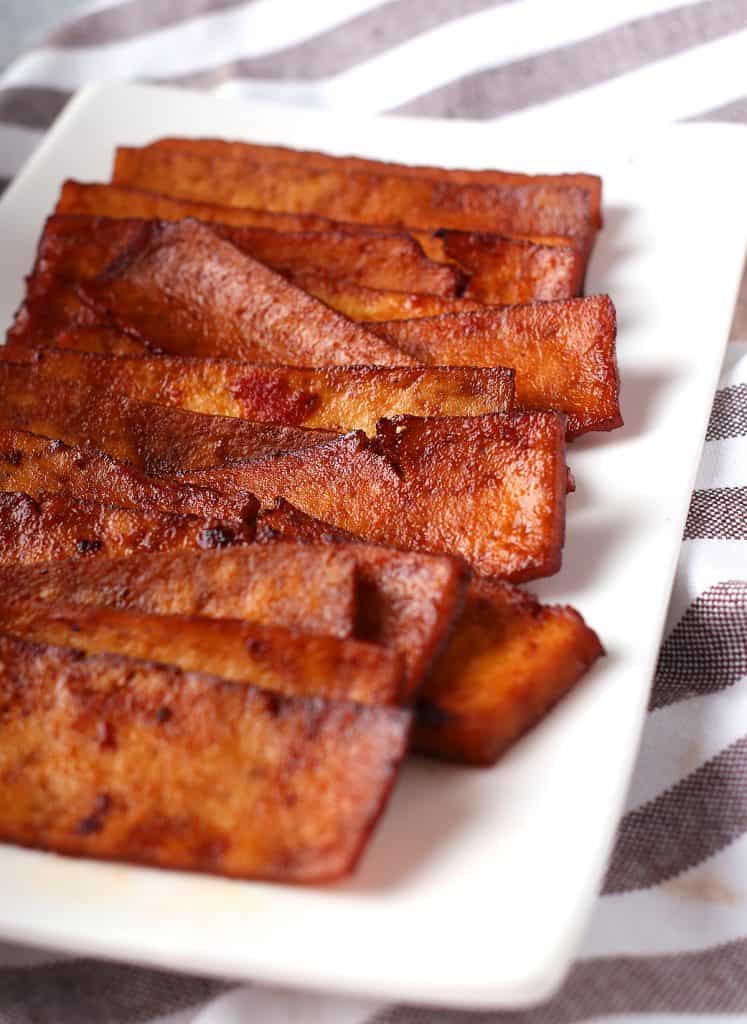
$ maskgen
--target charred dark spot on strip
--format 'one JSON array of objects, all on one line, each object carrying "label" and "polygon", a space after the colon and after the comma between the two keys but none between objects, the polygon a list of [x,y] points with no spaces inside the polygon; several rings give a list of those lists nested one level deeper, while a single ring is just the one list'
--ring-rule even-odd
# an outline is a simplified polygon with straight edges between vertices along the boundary
[{"label": "charred dark spot on strip", "polygon": [[424,728],[433,729],[440,729],[449,724],[450,718],[449,714],[434,704],[426,700],[420,700],[417,704],[416,710],[418,725]]},{"label": "charred dark spot on strip", "polygon": [[76,551],[81,556],[98,553],[103,549],[104,545],[102,541],[97,539],[79,538],[76,544]]},{"label": "charred dark spot on strip", "polygon": [[211,549],[228,547],[235,543],[236,539],[234,532],[228,528],[223,526],[215,526],[213,527],[207,527],[201,530],[197,539],[199,546],[203,549]]},{"label": "charred dark spot on strip", "polygon": [[269,650],[269,645],[267,642],[256,637],[249,637],[245,642],[246,649],[249,655],[259,658],[267,655]]},{"label": "charred dark spot on strip", "polygon": [[111,798],[108,794],[104,793],[97,797],[90,815],[79,822],[76,831],[78,835],[86,836],[100,832],[104,826],[106,817],[113,806],[113,802]]}]

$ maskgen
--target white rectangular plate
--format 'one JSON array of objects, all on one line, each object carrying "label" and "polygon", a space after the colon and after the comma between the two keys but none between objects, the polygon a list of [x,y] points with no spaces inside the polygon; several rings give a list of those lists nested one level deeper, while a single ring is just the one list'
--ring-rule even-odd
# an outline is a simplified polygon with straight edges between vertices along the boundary
[{"label": "white rectangular plate", "polygon": [[570,498],[564,570],[535,588],[543,597],[574,604],[600,634],[609,654],[568,699],[492,770],[467,770],[416,760],[409,764],[356,876],[347,883],[315,890],[247,883],[83,861],[0,846],[0,935],[17,941],[205,973],[462,1007],[520,1007],[546,997],[560,983],[576,948],[604,869],[639,737],[689,497],[728,329],[744,252],[745,225],[738,216],[747,168],[744,130],[708,125],[676,127],[634,146],[588,139],[553,141],[551,128],[530,138],[489,125],[394,118],[361,118],[218,100],[184,91],[115,85],[87,89],[75,99],[0,204],[0,321],[7,324],[19,300],[40,230],[65,177],[106,180],[116,144],[141,144],[162,135],[208,135],[278,143],[406,161],[537,170],[590,170],[604,174],[606,220],[589,273],[588,292],[609,291],[617,304],[624,430],[577,441],[568,452],[578,489]]}]

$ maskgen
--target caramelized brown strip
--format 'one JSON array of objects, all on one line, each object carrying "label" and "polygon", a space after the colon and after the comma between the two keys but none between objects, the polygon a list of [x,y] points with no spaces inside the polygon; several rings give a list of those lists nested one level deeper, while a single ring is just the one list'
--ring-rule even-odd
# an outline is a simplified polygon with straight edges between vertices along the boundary
[{"label": "caramelized brown strip", "polygon": [[34,498],[57,494],[67,498],[88,500],[145,512],[163,512],[229,519],[252,522],[259,504],[251,495],[229,499],[208,489],[175,483],[159,483],[100,452],[73,447],[22,431],[0,429],[0,491],[23,492]]},{"label": "caramelized brown strip", "polygon": [[355,560],[359,582],[356,632],[360,638],[391,648],[401,657],[404,668],[403,700],[409,700],[415,695],[447,641],[462,609],[466,585],[466,569],[457,559],[426,555],[363,543],[359,538],[304,514],[281,498],[258,519],[257,541],[266,544],[289,540],[311,544],[341,544]]},{"label": "caramelized brown strip", "polygon": [[371,704],[397,704],[402,694],[402,669],[398,654],[381,646],[334,637],[313,635],[276,626],[265,626],[240,620],[174,615],[163,615],[91,605],[57,602],[22,601],[0,607],[0,630],[28,640],[76,648],[91,654],[114,653],[174,665],[185,671],[201,671],[291,695],[322,696],[332,700],[344,699]]},{"label": "caramelized brown strip", "polygon": [[[141,352],[157,354],[155,349],[144,340],[109,327],[105,313],[97,311],[83,301],[74,284],[63,281],[56,281],[38,295],[29,295],[17,312],[8,334],[8,342],[27,346],[48,345],[63,331],[78,331],[95,343],[101,331],[120,335],[115,344],[120,354]],[[369,322],[437,316],[453,312],[464,312],[482,308],[482,304],[468,299],[446,299],[425,294],[367,288],[347,281],[318,274],[304,274],[291,277],[292,283],[329,307],[353,321],[369,326]],[[162,338],[160,351],[189,355],[188,345],[182,340]],[[399,359],[402,365],[413,362],[404,352]],[[80,336],[73,335],[73,345],[80,346]],[[206,353],[207,344],[201,340],[199,350]],[[264,362],[278,362],[267,357]]]},{"label": "caramelized brown strip", "polygon": [[360,323],[441,315],[450,312],[462,312],[481,308],[481,304],[470,299],[460,298],[449,298],[417,292],[368,288],[341,278],[334,278],[316,273],[304,273],[293,275],[293,282],[318,299],[350,319]]},{"label": "caramelized brown strip", "polygon": [[[540,605],[534,597],[509,585],[473,578],[468,586],[464,608],[419,696],[412,747],[418,752],[445,759],[474,764],[492,764],[513,741],[528,731],[584,674],[603,651],[597,637],[573,608]],[[302,513],[281,500],[259,516],[257,538],[260,542],[291,540],[304,543],[355,543],[355,537]]]},{"label": "caramelized brown strip", "polygon": [[100,555],[119,559],[135,553],[217,548],[252,542],[254,531],[254,523],[129,509],[121,509],[95,502],[53,496],[37,501],[25,494],[0,492],[0,563],[12,565]]},{"label": "caramelized brown strip", "polygon": [[156,141],[146,148],[154,150],[167,150],[243,158],[255,163],[291,164],[356,172],[365,171],[406,176],[421,177],[460,184],[529,185],[536,184],[557,186],[562,188],[579,187],[589,192],[594,225],[601,225],[601,203],[602,181],[598,176],[584,173],[566,174],[529,174],[490,169],[474,170],[403,164],[351,156],[335,156],[320,152],[214,139],[168,138]]},{"label": "caramelized brown strip", "polygon": [[0,427],[22,430],[61,440],[68,444],[95,448],[145,473],[165,475],[189,468],[204,468],[234,459],[251,458],[304,445],[313,446],[331,437],[330,432],[315,432],[296,428],[253,423],[235,418],[210,416],[133,400],[121,395],[101,394],[100,388],[69,383],[63,389],[43,359],[30,365],[0,361]]},{"label": "caramelized brown strip", "polygon": [[463,293],[464,298],[488,304],[513,304],[544,300],[566,299],[582,293],[588,253],[578,247],[541,245],[530,241],[505,238],[492,234],[445,231],[439,234],[445,256],[470,269],[470,279]]},{"label": "caramelized brown strip", "polygon": [[430,418],[399,417],[379,422],[375,441],[357,432],[306,450],[185,475],[189,480],[229,494],[249,489],[266,506],[282,496],[305,512],[377,544],[463,556],[479,573],[517,580],[552,574],[559,569],[564,530],[565,495],[568,481],[564,448],[565,418],[553,413],[536,412],[513,415]]},{"label": "caramelized brown strip", "polygon": [[[70,601],[139,609],[148,613],[242,619],[314,633],[357,638],[392,650],[402,666],[400,698],[406,701],[414,695],[448,635],[463,603],[465,580],[464,566],[455,559],[392,550],[364,544],[309,548],[300,560],[297,547],[280,543],[269,549],[238,550],[222,553],[219,559],[130,559],[114,564],[98,559],[96,566],[72,564],[68,572],[57,572],[52,566],[34,574],[24,570],[10,580],[0,572],[0,607],[7,601],[12,608],[28,600]],[[265,522],[264,542],[271,539]]]},{"label": "caramelized brown strip", "polygon": [[21,354],[41,370],[44,378],[95,388],[101,384],[106,391],[199,413],[247,419],[256,423],[271,423],[341,432],[358,429],[374,434],[377,419],[398,414],[467,416],[512,411],[513,373],[502,368],[434,367],[331,367],[316,369],[249,365],[227,360],[175,357],[119,358],[59,350],[35,350],[10,347],[11,359]]},{"label": "caramelized brown strip", "polygon": [[569,438],[593,430],[609,430],[622,425],[619,403],[619,379],[616,356],[616,319],[614,306],[607,295],[549,303],[538,303],[501,309],[488,309],[421,320],[398,321],[370,326],[405,349],[420,362],[442,365],[502,365],[515,368],[516,401],[527,408],[557,409],[567,414]]},{"label": "caramelized brown strip", "polygon": [[320,231],[343,229],[351,233],[380,234],[381,230],[360,225],[335,221],[315,214],[293,214],[254,208],[223,206],[210,202],[198,202],[174,197],[143,189],[108,183],[84,183],[68,179],[63,184],[54,214],[110,218],[175,221],[191,218],[208,223],[220,223],[225,225],[267,228],[281,232]]},{"label": "caramelized brown strip", "polygon": [[16,362],[27,362],[40,347],[115,356],[138,355],[142,356],[153,355],[152,351],[142,342],[115,329],[98,326],[81,327],[77,326],[60,330],[40,331],[33,329],[29,335],[14,333],[13,337],[4,348],[0,348],[0,356]]},{"label": "caramelized brown strip", "polygon": [[[278,268],[302,289],[352,320],[388,319],[414,315],[433,315],[476,308],[473,301],[442,297],[453,294],[463,276],[455,265],[445,266],[426,261],[419,246],[410,236],[394,236],[394,245],[417,250],[419,263],[434,269],[435,279],[430,281],[427,275],[403,274],[402,260],[390,253],[391,258],[363,259],[372,243],[392,242],[391,236],[341,231],[285,234],[213,224],[209,228],[253,256],[252,246],[242,244],[246,233],[282,240],[288,252],[287,269],[280,263]],[[142,220],[59,216],[47,219],[34,268],[27,282],[26,296],[9,334],[11,341],[26,342],[37,333],[50,332],[68,325],[95,325],[102,318],[82,300],[75,286],[92,278],[122,257],[129,247],[141,243],[144,224]],[[315,265],[320,262],[314,240],[326,239],[326,250],[336,253],[338,271],[346,270],[357,279],[337,277]],[[360,280],[384,281],[386,271],[395,291],[361,285]],[[361,264],[379,269],[378,276],[363,274]],[[296,245],[298,238],[313,240],[300,251]],[[448,282],[438,281],[438,276],[448,278]],[[346,246],[336,244],[342,237]]]},{"label": "caramelized brown strip", "polygon": [[408,743],[409,713],[396,709],[281,695],[211,676],[115,655],[82,655],[77,651],[0,637],[0,767],[5,797],[0,808],[0,839],[72,855],[127,861],[239,877],[310,883],[337,878],[352,870],[386,802]]},{"label": "caramelized brown strip", "polygon": [[346,550],[321,546],[302,547],[282,543],[270,546],[253,545],[217,551],[187,551],[137,555],[125,559],[95,558],[32,566],[0,566],[0,604],[11,606],[25,600],[63,601],[131,609],[159,615],[183,615],[243,619],[265,625],[276,625],[308,633],[352,638],[356,615],[356,561]]},{"label": "caramelized brown strip", "polygon": [[98,314],[110,320],[112,324],[148,342],[151,347],[176,354],[217,355],[257,362],[278,362],[292,365],[359,364],[403,364],[409,358],[391,345],[328,308],[267,267],[243,253],[198,222],[186,221],[167,225],[149,224],[140,238],[104,276],[80,285],[80,293]]},{"label": "caramelized brown strip", "polygon": [[315,213],[337,220],[384,225],[401,225],[428,230],[443,228],[484,231],[512,236],[553,235],[588,237],[593,228],[593,214],[588,190],[577,187],[559,187],[553,184],[463,184],[414,176],[408,177],[382,172],[340,170],[283,163],[254,163],[241,155],[154,148],[138,149],[118,148],[112,182],[181,198],[294,213]]},{"label": "caramelized brown strip", "polygon": [[[348,230],[344,224],[325,223],[324,228],[282,230],[267,226],[239,225],[218,222],[208,217],[210,229],[250,256],[287,275],[317,272],[372,288],[399,289],[450,297],[460,293],[466,277],[455,265],[442,261],[436,262],[426,257],[421,246],[410,234],[403,232],[365,232]],[[117,226],[107,223],[107,216],[65,216],[58,213],[49,219],[47,230],[77,231],[83,236],[103,230],[115,245],[118,227],[124,235],[133,230],[133,222],[160,219],[154,216],[144,218],[135,211],[115,220]],[[162,220],[185,219],[169,217]]]},{"label": "caramelized brown strip", "polygon": [[471,582],[465,608],[447,648],[421,692],[413,741],[414,749],[432,756],[475,764],[492,764],[512,742],[531,729],[584,674],[603,651],[598,637],[572,607],[542,606],[534,597],[507,585],[476,579]]},{"label": "caramelized brown strip", "polygon": [[[458,263],[469,275],[468,292],[481,302],[499,304],[568,297],[579,294],[592,238],[536,234],[525,240],[486,234],[483,229],[478,233],[447,231],[432,232],[408,229],[408,233],[434,263]],[[135,218],[173,221],[191,217],[205,222],[225,225],[262,227],[281,232],[344,232],[350,235],[369,237],[373,234],[390,233],[391,227],[343,222],[308,213],[295,214],[195,202],[122,186],[65,182],[57,207],[57,214],[91,215],[103,218]],[[331,302],[321,291],[324,278],[319,274],[307,271],[294,277],[302,286],[352,319],[380,319],[372,315],[357,317],[348,312],[364,299],[354,281],[327,281],[326,290],[336,300]],[[430,315],[457,310],[434,310]],[[411,309],[417,314],[418,305],[413,302]],[[375,300],[370,296],[366,300],[369,305]],[[556,255],[548,249],[561,249]]]},{"label": "caramelized brown strip", "polygon": [[209,227],[243,252],[278,271],[292,276],[313,271],[374,289],[396,289],[429,293],[447,298],[457,295],[462,289],[466,277],[456,267],[427,259],[419,245],[410,235],[403,233],[381,234],[352,234],[340,229],[283,233],[264,228],[234,227],[214,224]]}]

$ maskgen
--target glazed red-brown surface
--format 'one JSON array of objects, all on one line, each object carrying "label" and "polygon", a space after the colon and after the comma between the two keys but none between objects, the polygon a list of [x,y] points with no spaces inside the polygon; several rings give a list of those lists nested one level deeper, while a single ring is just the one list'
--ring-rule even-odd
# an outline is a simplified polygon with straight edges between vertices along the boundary
[{"label": "glazed red-brown surface", "polygon": [[513,236],[542,235],[588,236],[595,224],[589,192],[579,186],[564,187],[553,184],[468,184],[381,172],[313,167],[295,163],[255,163],[240,154],[150,148],[118,148],[113,177],[114,184],[131,186],[180,198],[295,213],[315,213],[337,220],[428,229],[478,230]]},{"label": "glazed red-brown surface", "polygon": [[52,560],[101,556],[120,559],[135,553],[173,551],[181,549],[207,550],[252,542],[254,533],[254,522],[180,515],[163,512],[118,508],[92,501],[76,500],[57,495],[36,500],[23,493],[0,492],[0,564],[47,562]]},{"label": "glazed red-brown surface", "polygon": [[404,669],[403,700],[411,699],[417,692],[459,618],[466,588],[466,573],[463,564],[457,559],[406,552],[361,542],[358,538],[301,512],[280,498],[273,506],[263,512],[258,522],[257,539],[259,543],[275,543],[279,541],[341,545],[355,559],[358,575],[358,604],[356,632],[360,638],[391,648],[400,655]]},{"label": "glazed red-brown surface", "polygon": [[305,273],[293,275],[293,282],[327,305],[354,321],[361,323],[372,321],[439,315],[449,312],[462,312],[481,307],[479,302],[463,298],[447,298],[426,293],[397,290],[376,289],[360,285],[343,278],[336,278],[317,273]]},{"label": "glazed red-brown surface", "polygon": [[[485,233],[483,228],[479,233],[409,229],[407,233],[435,263],[458,264],[469,276],[467,290],[486,303],[509,303],[576,295],[581,285],[594,236],[533,235],[530,240],[519,240]],[[100,217],[154,219],[172,221],[192,217],[205,222],[237,226],[262,227],[281,232],[329,232],[368,237],[373,234],[390,233],[391,227],[337,221],[314,214],[281,212],[195,202],[122,186],[65,182],[56,212]],[[360,283],[307,270],[293,274],[297,283],[329,305],[355,320],[393,319],[396,313],[384,314],[385,301],[391,310],[396,300],[396,292],[386,291],[378,300],[382,315],[363,314],[364,307],[375,309],[376,296],[361,290]],[[420,294],[421,304],[415,300],[422,289],[417,288],[399,303],[408,315],[437,315],[441,312],[457,311],[459,302],[466,308],[467,299],[452,299],[454,310],[433,308],[431,314],[417,312],[428,299],[435,305],[439,297]],[[557,256],[545,249],[561,248]],[[400,281],[394,288],[399,292],[404,287]]]},{"label": "glazed red-brown surface", "polygon": [[406,363],[409,359],[394,347],[328,307],[194,220],[171,224],[149,223],[143,234],[106,273],[81,285],[79,291],[100,317],[147,342],[151,347],[174,354],[217,355],[257,362],[275,362],[298,365]]},{"label": "glazed red-brown surface", "polygon": [[314,271],[371,288],[393,289],[429,293],[445,297],[453,297],[461,291],[465,276],[455,267],[428,260],[417,242],[406,233],[376,234],[352,234],[340,229],[333,229],[322,232],[301,231],[282,233],[266,228],[235,227],[213,224],[210,228],[244,252],[270,267],[292,276]]},{"label": "glazed red-brown surface", "polygon": [[[464,606],[446,637],[418,698],[412,747],[418,752],[444,759],[473,764],[492,764],[509,745],[530,729],[586,672],[602,651],[598,638],[573,608],[541,605],[533,596],[508,584],[473,578],[467,587]],[[288,540],[304,543],[350,543],[352,551],[357,538],[307,515],[282,500],[271,509],[263,511],[258,519],[257,541]]]},{"label": "glazed red-brown surface", "polygon": [[444,255],[469,268],[471,275],[463,294],[464,298],[488,304],[513,304],[544,300],[566,299],[582,293],[587,258],[585,253],[573,246],[552,246],[476,232],[443,231],[440,235]]},{"label": "glazed red-brown surface", "polygon": [[568,481],[564,445],[565,420],[555,413],[532,412],[513,415],[430,418],[401,417],[380,421],[376,440],[356,432],[308,450],[187,474],[186,479],[228,493],[251,490],[265,506],[282,496],[303,511],[378,544],[464,557],[478,573],[521,581],[558,571],[564,532],[565,495]]},{"label": "glazed red-brown surface", "polygon": [[0,427],[23,430],[78,446],[91,446],[149,475],[173,473],[188,468],[204,468],[235,459],[250,458],[307,445],[312,446],[330,438],[330,433],[266,424],[256,424],[236,418],[205,415],[129,399],[123,395],[102,393],[100,386],[67,383],[63,389],[43,358],[32,363],[17,364],[0,360]]},{"label": "glazed red-brown surface", "polygon": [[532,595],[505,584],[475,579],[470,584],[463,612],[445,651],[436,664],[420,696],[413,739],[414,750],[441,758],[476,764],[492,764],[510,744],[531,729],[584,674],[603,651],[598,638],[573,608],[541,605]]},{"label": "glazed red-brown surface", "polygon": [[116,653],[173,665],[187,671],[202,671],[291,695],[317,695],[372,704],[397,704],[402,695],[402,665],[398,653],[383,646],[335,637],[309,634],[277,626],[267,626],[235,619],[213,619],[201,616],[159,615],[128,609],[60,602],[20,601],[0,606],[0,631],[28,640],[76,648],[91,653]]},{"label": "glazed red-brown surface", "polygon": [[420,362],[444,365],[455,363],[459,365],[510,366],[516,370],[516,401],[526,408],[557,409],[568,415],[568,432],[570,437],[592,430],[609,430],[622,425],[619,403],[619,379],[616,356],[616,318],[614,305],[607,295],[556,302],[536,303],[500,309],[489,309],[428,319],[401,321],[371,325],[372,329],[393,340]]},{"label": "glazed red-brown surface", "polygon": [[253,366],[228,360],[175,357],[113,357],[59,350],[35,350],[13,346],[8,352],[12,359],[22,358],[44,368],[44,376],[88,387],[99,387],[137,399],[208,414],[244,418],[251,421],[330,430],[338,432],[361,429],[374,434],[377,419],[399,414],[428,415],[473,415],[511,411],[513,398],[513,372],[502,368],[436,367],[329,367],[315,369],[273,366]]},{"label": "glazed red-brown surface", "polygon": [[[287,275],[317,272],[373,288],[396,289],[435,294],[447,297],[456,295],[465,284],[465,275],[456,266],[427,259],[418,241],[405,232],[380,232],[350,231],[343,225],[328,224],[321,230],[281,231],[262,226],[223,224],[213,220],[207,226],[215,233],[255,259]],[[144,228],[144,219],[134,213],[126,217],[52,215],[46,224],[42,242],[47,261],[55,256],[67,277],[76,267],[78,276],[92,277],[114,260]],[[151,217],[152,224],[164,223]]]},{"label": "glazed red-brown surface", "polygon": [[319,545],[302,547],[280,543],[272,545],[253,545],[213,551],[180,551],[115,559],[101,557],[30,566],[0,566],[0,604],[11,606],[25,600],[63,601],[139,610],[154,614],[243,619],[265,625],[276,625],[309,633],[352,638],[356,619],[356,561],[346,550]]},{"label": "glazed red-brown surface", "polygon": [[337,878],[351,871],[387,799],[406,749],[410,714],[399,709],[326,701],[322,698],[290,697],[212,676],[116,655],[86,655],[79,652],[0,636],[0,771],[5,794],[0,809],[0,839],[72,855],[120,860],[248,878],[310,883]]},{"label": "glazed red-brown surface", "polygon": [[51,440],[21,431],[0,429],[0,491],[23,492],[34,498],[57,494],[74,499],[85,499],[125,508],[151,512],[164,512],[239,520],[247,524],[253,521],[258,506],[252,495],[229,499],[208,489],[173,483],[159,483],[100,452],[69,446],[58,440]]},{"label": "glazed red-brown surface", "polygon": [[589,192],[594,221],[597,226],[601,223],[601,201],[602,181],[598,176],[584,173],[568,174],[529,174],[490,169],[472,170],[402,164],[351,156],[333,156],[322,152],[215,139],[168,138],[155,141],[149,148],[156,150],[172,150],[220,156],[242,157],[251,162],[277,164],[297,163],[309,167],[318,167],[351,171],[371,171],[395,175],[420,177],[462,184],[496,184],[507,185],[546,184],[563,187],[581,187]]}]

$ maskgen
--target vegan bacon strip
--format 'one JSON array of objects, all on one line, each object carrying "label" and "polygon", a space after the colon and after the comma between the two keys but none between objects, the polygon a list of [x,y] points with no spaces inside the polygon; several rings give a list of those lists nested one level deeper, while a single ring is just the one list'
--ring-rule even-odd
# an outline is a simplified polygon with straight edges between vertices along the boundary
[{"label": "vegan bacon strip", "polygon": [[352,638],[356,620],[356,561],[347,551],[320,545],[303,547],[281,543],[270,546],[252,545],[212,551],[174,551],[163,554],[135,554],[127,558],[77,559],[53,564],[0,567],[0,605],[12,607],[25,600],[58,601],[100,605],[166,615],[195,615],[217,618],[245,619],[264,625],[275,625],[308,633]]},{"label": "vegan bacon strip", "polygon": [[549,183],[515,184],[467,184],[377,171],[311,167],[296,163],[256,163],[234,153],[197,152],[178,149],[121,147],[117,150],[112,183],[193,200],[295,213],[314,213],[337,220],[379,225],[396,225],[428,230],[443,228],[484,231],[517,237],[556,236],[581,239],[584,247],[595,223],[589,191],[579,186],[564,187]]},{"label": "vegan bacon strip", "polygon": [[492,184],[511,185],[544,184],[562,187],[580,187],[589,192],[594,226],[601,226],[601,203],[602,181],[598,176],[584,173],[568,174],[528,174],[491,169],[475,170],[404,164],[354,156],[338,156],[315,151],[218,139],[162,138],[145,148],[152,150],[187,152],[220,156],[239,157],[255,163],[284,164],[299,164],[303,166],[353,171],[371,171],[410,177],[419,177],[461,184]]},{"label": "vegan bacon strip", "polygon": [[509,415],[430,418],[401,417],[379,421],[375,440],[358,431],[310,449],[186,474],[184,478],[229,494],[249,489],[267,506],[279,495],[303,511],[376,544],[463,556],[477,572],[518,581],[553,574],[560,566],[568,475],[565,463],[565,418],[555,413],[532,412]]},{"label": "vegan bacon strip", "polygon": [[[599,639],[573,608],[541,605],[533,596],[511,585],[473,577],[468,584],[463,609],[448,634],[418,695],[413,740],[414,751],[462,763],[485,765],[493,763],[510,744],[530,729],[580,679],[603,652]],[[258,517],[257,540],[262,543],[285,541],[336,544],[347,542],[353,554],[360,545],[353,536],[309,516],[281,500]]]},{"label": "vegan bacon strip", "polygon": [[22,430],[63,441],[67,444],[95,448],[149,475],[172,473],[190,468],[204,468],[234,459],[249,458],[306,445],[313,446],[330,438],[331,434],[278,425],[256,424],[236,418],[205,415],[134,400],[118,394],[106,394],[94,385],[68,383],[62,389],[54,376],[44,372],[44,362],[19,364],[0,360],[0,427]]},{"label": "vegan bacon strip", "polygon": [[175,665],[186,671],[202,671],[291,695],[321,696],[373,704],[397,704],[402,694],[402,666],[398,653],[382,646],[239,620],[180,615],[157,615],[136,610],[81,604],[30,600],[0,606],[0,630],[28,640],[76,648],[91,653],[115,653]]},{"label": "vegan bacon strip", "polygon": [[463,611],[448,646],[420,694],[413,740],[414,750],[447,760],[485,765],[494,763],[507,747],[530,729],[569,691],[604,651],[597,636],[572,607],[541,605],[533,596],[508,585],[488,580],[472,579]]},{"label": "vegan bacon strip", "polygon": [[176,354],[219,355],[259,362],[278,362],[293,365],[358,364],[381,364],[398,365],[412,361],[392,345],[343,317],[197,222],[185,221],[174,224],[147,223],[137,240],[105,274],[80,286],[80,293],[95,311],[118,327],[146,341],[151,347]]},{"label": "vegan bacon strip", "polygon": [[[433,262],[463,269],[467,276],[463,293],[466,299],[495,304],[566,298],[578,294],[582,288],[587,257],[586,246],[566,236],[535,236],[527,241],[480,231],[424,230],[398,227],[399,237],[404,231]],[[337,221],[314,214],[281,212],[197,202],[116,185],[83,184],[69,181],[63,185],[56,213],[112,218],[176,221],[191,217],[210,224],[218,231],[244,227],[257,227],[285,233],[313,232],[317,239],[322,235],[337,236],[341,233],[365,239],[378,234],[392,234],[392,227]],[[298,266],[293,279],[306,289],[313,284],[313,293],[349,316],[357,296],[360,304],[360,279],[349,280],[349,271],[337,276]],[[417,288],[407,288],[399,267],[394,290],[423,295],[423,279]],[[336,300],[332,302],[320,291],[325,278],[327,291]],[[240,247],[239,233],[232,237]],[[72,218],[53,217],[50,222]]]},{"label": "vegan bacon strip", "polygon": [[157,482],[98,451],[69,446],[58,440],[51,440],[22,431],[0,429],[0,491],[23,492],[35,498],[56,494],[73,499],[84,499],[145,512],[166,512],[251,522],[256,512],[257,502],[250,494],[229,499],[207,489],[176,483]]},{"label": "vegan bacon strip", "polygon": [[440,244],[443,258],[453,259],[470,270],[470,279],[462,294],[465,300],[475,300],[487,304],[511,304],[571,298],[582,293],[586,266],[586,255],[576,247],[565,245],[542,245],[533,241],[508,238],[482,232],[440,231],[432,245]]},{"label": "vegan bacon strip", "polygon": [[338,878],[352,870],[385,804],[407,747],[410,716],[405,710],[282,695],[205,674],[114,655],[96,655],[0,636],[0,773],[4,781],[4,799],[0,807],[0,840],[80,856],[90,856],[239,877],[310,883]]},{"label": "vegan bacon strip", "polygon": [[481,307],[479,302],[464,298],[445,298],[425,293],[369,288],[347,280],[316,273],[302,273],[293,276],[294,283],[330,307],[358,323],[425,316],[434,316],[449,312],[462,312]]},{"label": "vegan bacon strip", "polygon": [[[0,571],[0,607],[16,608],[29,601],[89,603],[164,615],[201,616],[224,619],[246,619],[252,623],[362,640],[391,650],[399,660],[402,671],[400,698],[409,699],[418,689],[461,610],[466,582],[463,564],[456,559],[395,550],[358,543],[333,546],[314,545],[303,549],[281,542],[268,547],[234,549],[205,557],[195,553],[172,557],[130,558],[115,562],[108,560],[17,570],[11,580]],[[263,541],[271,539],[266,520]]]},{"label": "vegan bacon strip", "polygon": [[251,421],[341,432],[358,429],[374,434],[377,419],[394,415],[473,415],[511,411],[513,402],[513,371],[502,368],[438,367],[328,367],[315,369],[277,366],[254,366],[229,360],[176,357],[112,357],[61,350],[34,350],[12,346],[10,358],[23,357],[44,380],[65,381],[88,388],[98,387],[132,398],[206,414],[247,419]]},{"label": "vegan bacon strip", "polygon": [[610,430],[622,425],[619,402],[619,379],[616,356],[616,318],[614,305],[607,295],[556,302],[535,303],[498,309],[492,308],[425,319],[372,324],[371,328],[409,352],[418,362],[442,365],[509,366],[515,369],[516,401],[526,408],[556,409],[568,415],[568,436],[573,437],[591,430]]},{"label": "vegan bacon strip", "polygon": [[23,493],[0,492],[0,564],[17,564],[102,555],[120,559],[135,553],[172,551],[182,549],[206,550],[251,542],[254,532],[254,523],[120,508],[92,501],[76,500],[57,495],[35,500]]}]

